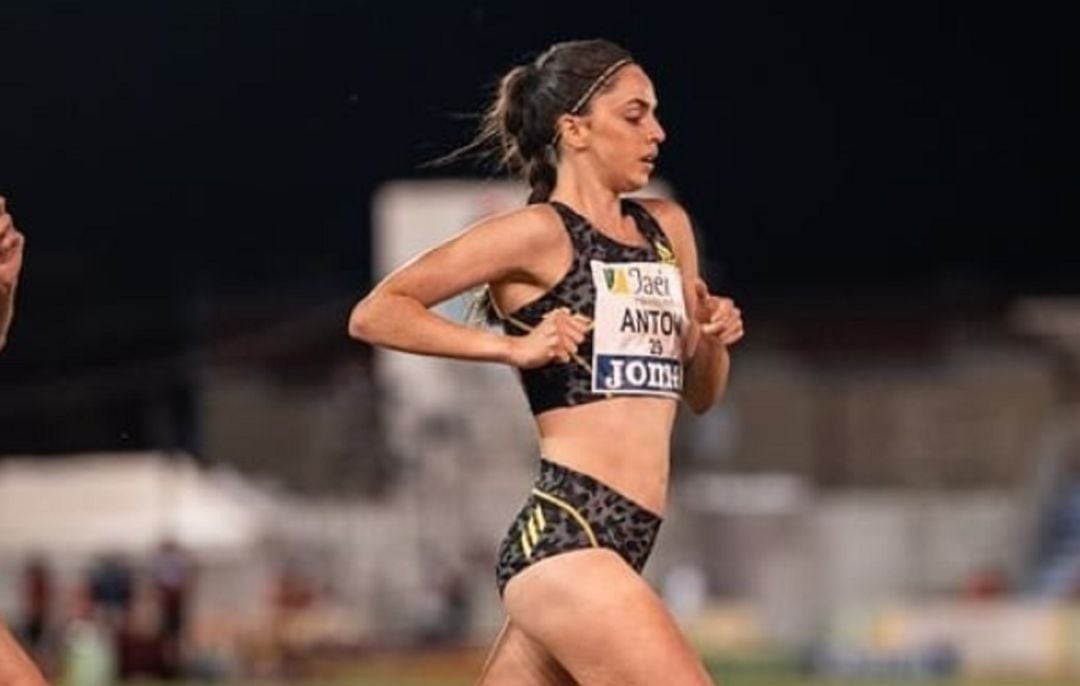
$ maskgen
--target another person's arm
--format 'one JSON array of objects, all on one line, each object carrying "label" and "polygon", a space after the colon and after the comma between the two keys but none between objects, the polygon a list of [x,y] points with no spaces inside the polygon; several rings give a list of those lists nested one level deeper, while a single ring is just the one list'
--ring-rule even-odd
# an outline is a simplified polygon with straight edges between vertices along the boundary
[{"label": "another person's arm", "polygon": [[660,221],[675,251],[683,278],[688,317],[685,354],[686,358],[683,397],[694,412],[700,414],[707,410],[722,397],[727,385],[730,366],[729,347],[743,337],[743,325],[740,311],[731,299],[710,294],[699,273],[697,248],[689,217],[678,204],[670,201],[654,200],[649,203],[649,207]]},{"label": "another person's arm", "polygon": [[0,196],[0,350],[4,347],[14,314],[15,295],[22,263],[24,237],[16,229],[11,215],[6,212],[6,199]]},{"label": "another person's arm", "polygon": [[495,334],[485,329],[455,323],[431,311],[430,307],[479,285],[510,279],[527,282],[533,279],[538,255],[551,255],[565,241],[538,207],[527,208],[480,222],[451,239],[421,254],[386,277],[364,298],[353,307],[347,327],[351,336],[377,346],[414,353],[470,360],[501,362],[519,367],[537,367],[556,359],[566,361],[584,335],[585,324],[561,311],[549,317],[527,336],[512,337]]},{"label": "another person's arm", "polygon": [[49,686],[40,671],[22,649],[3,623],[0,621],[0,686]]}]

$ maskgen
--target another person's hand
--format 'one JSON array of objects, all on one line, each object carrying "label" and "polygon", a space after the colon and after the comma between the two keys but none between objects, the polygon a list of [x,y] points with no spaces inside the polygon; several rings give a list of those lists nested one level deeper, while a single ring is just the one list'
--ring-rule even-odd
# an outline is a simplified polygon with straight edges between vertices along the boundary
[{"label": "another person's hand", "polygon": [[741,312],[732,299],[711,294],[705,282],[698,278],[695,284],[695,293],[697,300],[695,311],[695,319],[700,328],[701,335],[723,346],[730,346],[740,340],[744,334],[743,322],[741,316]]},{"label": "another person's hand", "polygon": [[21,271],[25,238],[15,227],[13,219],[6,209],[6,199],[0,196],[0,295],[8,296],[14,289]]},{"label": "another person's hand", "polygon": [[516,367],[526,369],[541,367],[553,362],[567,363],[574,357],[591,324],[588,318],[579,314],[572,314],[568,308],[558,308],[545,315],[540,323],[525,336],[511,337],[512,349],[510,363]]}]

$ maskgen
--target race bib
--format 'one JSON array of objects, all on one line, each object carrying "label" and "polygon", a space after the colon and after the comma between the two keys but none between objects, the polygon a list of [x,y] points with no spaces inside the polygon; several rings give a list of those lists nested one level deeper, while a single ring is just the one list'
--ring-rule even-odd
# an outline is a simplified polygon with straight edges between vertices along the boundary
[{"label": "race bib", "polygon": [[590,264],[596,292],[593,338],[592,389],[593,393],[658,395],[678,398],[682,387],[682,337],[686,318],[680,270],[675,265],[656,262],[606,263],[594,259]]}]

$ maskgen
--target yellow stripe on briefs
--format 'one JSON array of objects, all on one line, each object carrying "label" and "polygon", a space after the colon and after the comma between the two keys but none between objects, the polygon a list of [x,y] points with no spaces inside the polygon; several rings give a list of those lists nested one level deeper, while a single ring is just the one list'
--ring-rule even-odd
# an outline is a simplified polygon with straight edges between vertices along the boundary
[{"label": "yellow stripe on briefs", "polygon": [[541,531],[546,528],[546,521],[542,512],[542,508],[538,504],[534,506],[534,511],[537,522],[539,527]]},{"label": "yellow stripe on briefs", "polygon": [[589,523],[582,517],[580,513],[569,504],[555,496],[546,493],[533,487],[532,494],[561,508],[571,515],[576,520],[586,533],[592,547],[599,547],[596,537]]},{"label": "yellow stripe on briefs", "polygon": [[520,537],[520,542],[524,552],[527,558],[531,559],[532,546],[529,543],[525,531],[523,530]]},{"label": "yellow stripe on briefs", "polygon": [[539,533],[534,519],[531,516],[527,523],[527,528],[529,536],[530,542],[534,545],[538,542],[539,538]]}]

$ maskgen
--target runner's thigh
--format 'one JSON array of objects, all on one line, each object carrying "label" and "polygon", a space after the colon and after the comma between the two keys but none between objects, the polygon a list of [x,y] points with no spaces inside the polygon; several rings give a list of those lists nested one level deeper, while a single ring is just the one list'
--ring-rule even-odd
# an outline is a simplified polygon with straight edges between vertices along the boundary
[{"label": "runner's thigh", "polygon": [[661,600],[648,584],[613,551],[605,549],[588,549],[565,553],[539,561],[514,576],[506,587],[504,602],[512,623],[541,644],[583,686],[654,686],[658,684],[685,686],[701,686],[713,684],[696,653],[684,637]]}]

